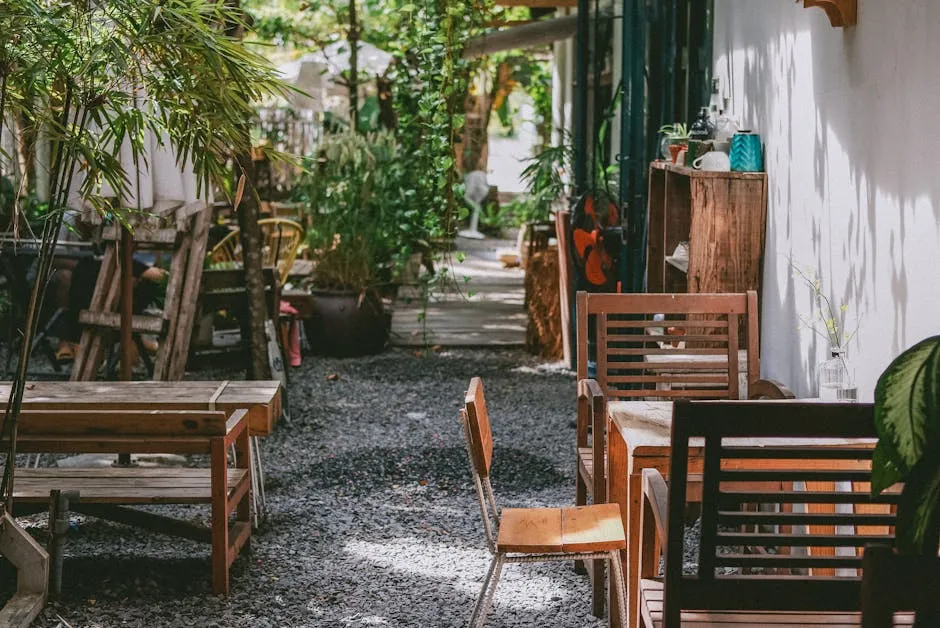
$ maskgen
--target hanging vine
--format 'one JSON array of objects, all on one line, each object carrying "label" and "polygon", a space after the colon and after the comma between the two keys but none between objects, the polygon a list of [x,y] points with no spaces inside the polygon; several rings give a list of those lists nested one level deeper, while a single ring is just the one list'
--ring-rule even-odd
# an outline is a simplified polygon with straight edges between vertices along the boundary
[{"label": "hanging vine", "polygon": [[[467,214],[462,202],[463,184],[456,157],[456,151],[466,123],[464,107],[471,79],[479,61],[463,59],[463,53],[470,39],[482,33],[492,12],[493,0],[472,0],[465,2],[451,2],[447,0],[426,0],[404,6],[402,63],[394,94],[400,145],[413,147],[402,179],[409,210],[404,212],[401,228],[412,232],[425,269],[421,282],[422,308],[421,318],[427,340],[426,315],[428,301],[434,288],[447,278],[447,272],[437,264],[447,249],[440,245],[455,235],[458,221]],[[402,251],[409,255],[414,251]]]}]

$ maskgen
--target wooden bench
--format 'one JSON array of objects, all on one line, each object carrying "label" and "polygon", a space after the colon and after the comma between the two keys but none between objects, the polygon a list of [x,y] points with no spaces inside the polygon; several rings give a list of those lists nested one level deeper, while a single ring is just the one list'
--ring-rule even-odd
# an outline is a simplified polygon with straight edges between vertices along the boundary
[{"label": "wooden bench", "polygon": [[[676,402],[673,414],[669,488],[658,470],[644,469],[639,599],[641,624],[647,628],[784,626],[859,626],[860,622],[862,547],[870,543],[893,543],[896,518],[892,507],[900,497],[895,492],[872,498],[868,491],[875,434],[873,405],[778,402]],[[694,574],[684,573],[685,516],[690,480],[690,449],[703,447],[702,510],[698,560]],[[665,576],[657,579],[661,543],[665,548]],[[759,511],[741,512],[740,504],[765,504]],[[847,489],[820,488],[824,482],[847,483]],[[899,624],[910,624],[910,616],[898,616]],[[836,578],[822,570],[841,570]],[[767,485],[764,489],[753,488],[755,482]]]},{"label": "wooden bench", "polygon": [[[53,492],[69,496],[68,509],[187,538],[211,543],[212,592],[227,593],[229,589],[229,568],[242,549],[248,545],[250,537],[251,476],[249,466],[249,423],[247,411],[177,410],[125,411],[77,410],[26,410],[21,413],[18,423],[18,453],[137,453],[206,454],[210,456],[210,468],[15,468],[14,501],[21,503],[47,503]],[[207,528],[152,513],[124,507],[135,504],[211,504],[211,526]],[[229,467],[228,454],[231,447],[235,452],[235,467]]]}]

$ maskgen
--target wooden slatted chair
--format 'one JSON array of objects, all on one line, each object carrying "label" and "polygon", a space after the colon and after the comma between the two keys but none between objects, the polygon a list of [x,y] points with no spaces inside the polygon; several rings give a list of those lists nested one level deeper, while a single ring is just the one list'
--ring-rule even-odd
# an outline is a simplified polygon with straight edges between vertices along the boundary
[{"label": "wooden slatted chair", "polygon": [[[607,398],[621,400],[702,398],[719,399],[737,399],[746,391],[753,398],[790,399],[794,395],[780,383],[760,379],[757,293],[750,291],[736,294],[607,294],[579,292],[577,313],[578,335],[577,362],[578,391],[576,505],[605,502],[607,481],[604,462]],[[603,595],[604,563],[598,561],[587,566],[593,583],[593,611],[596,616],[603,616],[605,601]],[[590,359],[596,363],[595,379],[588,380]],[[740,385],[740,367],[744,367],[746,387]],[[595,340],[593,351],[589,350],[589,335]],[[582,572],[585,566],[578,563],[575,570]],[[662,314],[665,320],[655,320],[656,314]]]},{"label": "wooden slatted chair", "polygon": [[[871,459],[876,437],[872,404],[765,402],[682,401],[674,404],[669,488],[657,470],[644,470],[639,606],[642,625],[647,628],[678,627],[741,628],[761,626],[860,626],[862,547],[870,543],[893,543],[896,518],[890,506],[897,503],[899,494],[891,493],[874,498],[870,497]],[[685,513],[690,481],[689,450],[704,447],[704,472],[701,479],[702,512],[697,564],[692,575],[684,573]],[[827,481],[845,482],[844,490],[796,490],[789,484]],[[746,502],[777,505],[777,509],[743,513],[737,508]],[[660,541],[665,548],[665,576],[657,579]],[[819,569],[842,570],[838,577],[818,574]],[[755,531],[737,532],[739,525],[762,526]],[[820,555],[815,548],[836,548],[832,555]],[[910,616],[898,618],[901,624],[910,624]],[[755,482],[767,488],[755,489]]]},{"label": "wooden slatted chair", "polygon": [[465,434],[471,471],[480,505],[489,550],[493,556],[470,620],[470,627],[483,626],[505,563],[580,560],[607,560],[612,563],[614,577],[611,586],[616,586],[620,608],[626,609],[624,583],[619,554],[626,546],[624,529],[618,505],[602,504],[582,507],[506,509],[498,511],[490,480],[490,471],[493,454],[493,440],[484,397],[482,379],[474,377],[465,396],[465,406],[460,413]]},{"label": "wooden slatted chair", "polygon": [[[282,218],[270,218],[257,221],[262,235],[262,267],[278,267],[280,285],[286,284],[289,273],[304,238],[304,227],[293,221]],[[233,265],[240,267],[243,261],[241,246],[240,233],[238,229],[233,229],[212,250],[208,256],[211,264],[217,268],[229,268]]]},{"label": "wooden slatted chair", "polygon": [[940,558],[930,556],[897,554],[890,546],[869,546],[865,551],[863,562],[862,594],[861,599],[863,628],[892,628],[895,624],[895,614],[899,611],[916,611],[915,626],[924,628],[940,626]]}]

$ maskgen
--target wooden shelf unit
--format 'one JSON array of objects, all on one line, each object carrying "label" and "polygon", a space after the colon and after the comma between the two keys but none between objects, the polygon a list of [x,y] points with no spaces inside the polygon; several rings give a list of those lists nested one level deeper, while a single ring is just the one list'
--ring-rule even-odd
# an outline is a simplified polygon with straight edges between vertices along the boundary
[{"label": "wooden shelf unit", "polygon": [[[647,291],[653,293],[666,292],[712,293],[760,291],[766,219],[767,180],[766,173],[718,172],[700,171],[656,160],[650,164],[649,179]],[[689,262],[687,274],[665,261],[682,241],[689,241]]]}]

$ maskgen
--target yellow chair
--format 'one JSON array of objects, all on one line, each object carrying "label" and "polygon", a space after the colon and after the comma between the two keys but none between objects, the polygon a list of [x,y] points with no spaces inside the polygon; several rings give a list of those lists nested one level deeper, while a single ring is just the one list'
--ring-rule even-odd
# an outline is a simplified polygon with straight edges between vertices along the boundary
[{"label": "yellow chair", "polygon": [[[262,267],[277,267],[281,285],[285,284],[304,237],[304,228],[296,222],[281,218],[271,218],[257,221],[262,235]],[[209,255],[210,263],[214,266],[240,265],[242,261],[242,253],[239,229],[234,229],[213,248]]]}]

